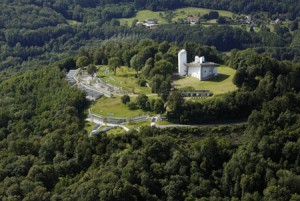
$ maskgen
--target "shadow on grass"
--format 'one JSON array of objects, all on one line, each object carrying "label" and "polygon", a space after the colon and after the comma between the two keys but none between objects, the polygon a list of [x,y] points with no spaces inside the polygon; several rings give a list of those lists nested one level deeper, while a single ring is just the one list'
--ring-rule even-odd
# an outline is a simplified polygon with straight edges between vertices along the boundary
[{"label": "shadow on grass", "polygon": [[[230,77],[230,75],[224,74],[219,73],[218,76],[209,78],[210,79],[204,81],[220,82],[224,81],[225,80]],[[181,76],[177,74],[175,74],[172,76],[172,80],[175,81],[176,81],[187,78],[185,76]]]},{"label": "shadow on grass", "polygon": [[172,80],[175,81],[182,79],[186,78],[183,76],[178,75],[180,74],[173,74],[172,76]]},{"label": "shadow on grass", "polygon": [[218,82],[221,82],[225,80],[230,77],[230,75],[224,74],[218,74],[218,76],[214,77],[211,78],[206,81]]}]

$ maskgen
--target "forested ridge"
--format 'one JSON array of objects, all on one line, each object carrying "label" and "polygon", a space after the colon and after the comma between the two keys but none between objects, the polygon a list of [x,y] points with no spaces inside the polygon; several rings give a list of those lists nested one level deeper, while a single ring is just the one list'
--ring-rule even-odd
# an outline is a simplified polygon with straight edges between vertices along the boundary
[{"label": "forested ridge", "polygon": [[[296,0],[238,1],[220,0],[216,1],[206,0],[146,0],[1,0],[0,5],[0,191],[0,201],[19,201],[108,200],[115,201],[130,200],[187,201],[200,200],[233,201],[238,200],[247,201],[300,200],[300,66],[299,4]],[[117,69],[121,64],[136,70],[139,85],[149,84],[153,93],[157,93],[159,97],[145,108],[139,107],[145,111],[166,112],[167,120],[186,124],[192,124],[233,121],[246,121],[246,125],[234,126],[172,128],[143,127],[118,134],[105,134],[89,136],[84,127],[88,103],[85,93],[67,84],[65,77],[66,71],[77,67],[82,68],[88,65],[95,69],[95,65],[108,65]],[[149,30],[142,27],[120,25],[118,18],[133,18],[139,10],[165,11],[188,6],[228,10],[235,13],[252,14],[257,17],[263,11],[271,19],[290,20],[291,25],[276,25],[273,31],[262,25],[260,31],[251,31],[233,26],[221,25],[213,26],[178,24],[165,24],[154,30]],[[236,71],[233,81],[239,90],[197,102],[185,100],[178,91],[172,89],[172,74],[176,72],[177,54],[183,47],[189,52],[188,60],[192,62],[194,55],[205,56],[206,60],[228,65]],[[153,105],[161,106],[156,110]]]},{"label": "forested ridge", "polygon": [[0,84],[0,118],[1,130],[0,155],[1,159],[0,186],[0,200],[191,200],[299,200],[300,189],[299,166],[300,97],[298,93],[288,92],[264,103],[261,109],[253,111],[248,120],[248,126],[208,128],[162,129],[147,127],[119,135],[102,135],[89,138],[81,123],[81,115],[86,104],[83,93],[67,85],[63,75],[58,68],[47,68],[33,72],[28,72],[22,75],[8,79]]},{"label": "forested ridge", "polygon": [[[289,61],[279,61],[266,54],[259,54],[250,48],[242,51],[234,50],[230,51],[230,56],[226,56],[218,51],[214,47],[187,42],[181,46],[175,43],[169,43],[166,41],[159,43],[155,40],[145,39],[139,41],[131,40],[124,40],[120,41],[116,39],[104,42],[97,46],[81,48],[77,58],[77,62],[85,59],[87,64],[106,65],[110,66],[109,61],[115,60],[119,62],[120,67],[124,65],[133,69],[137,72],[138,82],[142,87],[147,82],[153,93],[157,93],[162,99],[163,103],[170,109],[167,114],[168,118],[180,123],[191,124],[212,123],[216,122],[246,119],[254,109],[260,110],[265,102],[269,101],[278,96],[284,95],[287,93],[299,93],[300,89],[300,64]],[[220,97],[199,101],[188,100],[184,101],[180,94],[176,92],[176,86],[174,86],[172,77],[173,73],[177,71],[177,54],[182,47],[188,52],[188,62],[193,61],[194,55],[203,55],[207,60],[221,64],[225,63],[237,71],[233,78],[233,82],[239,89],[230,93],[224,94]],[[69,58],[60,63],[61,69],[67,68]],[[74,67],[76,58],[73,58]],[[152,110],[149,107],[144,110]],[[152,106],[149,101],[148,105]]]}]

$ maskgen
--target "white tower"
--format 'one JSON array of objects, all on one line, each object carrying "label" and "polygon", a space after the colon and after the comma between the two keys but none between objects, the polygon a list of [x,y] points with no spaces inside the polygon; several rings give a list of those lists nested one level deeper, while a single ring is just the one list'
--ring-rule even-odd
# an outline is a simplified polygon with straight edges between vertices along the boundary
[{"label": "white tower", "polygon": [[187,54],[186,50],[182,49],[178,54],[178,71],[179,75],[183,76],[187,74],[187,66],[186,68],[187,60]]}]

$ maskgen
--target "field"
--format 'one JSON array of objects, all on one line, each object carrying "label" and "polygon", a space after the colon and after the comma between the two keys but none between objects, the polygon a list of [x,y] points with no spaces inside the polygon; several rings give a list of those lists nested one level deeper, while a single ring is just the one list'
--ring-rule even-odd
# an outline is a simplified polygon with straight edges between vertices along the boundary
[{"label": "field", "polygon": [[185,18],[189,15],[198,16],[198,15],[202,16],[209,13],[211,11],[218,11],[220,16],[231,17],[233,16],[233,13],[228,11],[219,10],[215,10],[203,8],[187,7],[188,8],[184,8],[176,9],[174,12],[174,19],[173,17],[172,21],[176,21],[181,18]]},{"label": "field", "polygon": [[[220,16],[231,17],[233,16],[233,13],[228,11],[219,10],[215,10],[202,8],[190,7],[185,7],[187,8],[182,8],[174,10],[173,11],[173,15],[172,22],[176,22],[177,21],[181,18],[181,19],[185,19],[188,15],[199,16],[197,15],[203,16],[201,15],[207,14],[211,11],[218,11]],[[123,25],[128,24],[128,26],[131,26],[133,21],[135,20],[142,21],[149,19],[156,19],[158,22],[158,24],[167,24],[167,20],[161,17],[160,13],[165,14],[162,12],[156,12],[149,10],[141,10],[143,11],[138,11],[135,17],[131,18],[119,18],[120,24]]]},{"label": "field", "polygon": [[94,126],[96,126],[96,123],[91,122],[87,121],[85,121],[85,127],[84,127],[87,132],[90,133],[93,129]]},{"label": "field", "polygon": [[142,121],[137,123],[133,123],[127,124],[125,126],[130,129],[138,129],[143,126],[150,126],[150,122],[151,123],[148,119],[148,121]]},{"label": "field", "polygon": [[[109,98],[103,97],[92,103],[91,107],[91,112],[96,114],[99,115],[113,117],[121,117],[130,118],[138,116],[143,115],[151,114],[151,112],[144,112],[143,110],[139,109],[133,110],[129,110],[128,107],[121,102],[121,97],[115,97]],[[131,97],[131,102],[135,101],[136,97]],[[151,98],[153,97],[149,97],[149,99]]]},{"label": "field", "polygon": [[126,131],[124,129],[120,127],[115,127],[117,128],[114,128],[106,132],[107,135],[113,135],[124,134]]},{"label": "field", "polygon": [[140,10],[142,11],[138,11],[135,17],[131,18],[119,18],[120,24],[123,25],[126,23],[128,23],[128,26],[131,26],[133,21],[136,19],[140,21],[143,21],[149,19],[155,19],[157,20],[159,24],[166,24],[167,22],[166,20],[159,16],[159,13],[162,13],[160,12],[154,12],[150,10]]},{"label": "field", "polygon": [[114,72],[110,70],[107,74],[104,70],[109,67],[105,66],[101,66],[97,74],[102,80],[112,85],[120,87],[132,94],[151,94],[151,89],[147,87],[143,87],[139,86],[137,82],[138,80],[135,76],[136,72],[134,69],[123,66],[117,69],[117,73],[114,76]]},{"label": "field", "polygon": [[185,77],[174,81],[175,88],[182,89],[205,90],[210,90],[215,95],[216,95],[236,90],[238,88],[233,84],[232,80],[235,73],[235,70],[228,67],[222,66],[218,68],[218,70],[219,76],[206,81],[200,81],[196,78],[192,77]]},{"label": "field", "polygon": [[78,25],[83,23],[73,20],[67,20],[67,23],[70,25]]}]

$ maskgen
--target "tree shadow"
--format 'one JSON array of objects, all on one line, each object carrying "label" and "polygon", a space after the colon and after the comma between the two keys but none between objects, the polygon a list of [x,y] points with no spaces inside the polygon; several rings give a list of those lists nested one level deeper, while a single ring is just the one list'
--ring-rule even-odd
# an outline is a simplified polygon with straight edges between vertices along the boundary
[{"label": "tree shadow", "polygon": [[[221,82],[225,80],[230,77],[230,75],[224,74],[219,73],[218,75],[210,78],[206,80],[203,81]],[[177,81],[185,78],[185,76],[181,76],[178,74],[173,74],[172,79],[173,81]]]},{"label": "tree shadow", "polygon": [[180,74],[173,74],[172,77],[172,81],[177,81],[178,80],[186,78],[183,76],[178,75]]},{"label": "tree shadow", "polygon": [[219,74],[216,76],[212,77],[207,80],[204,81],[218,82],[221,82],[225,80],[230,77],[230,75],[224,74]]}]

